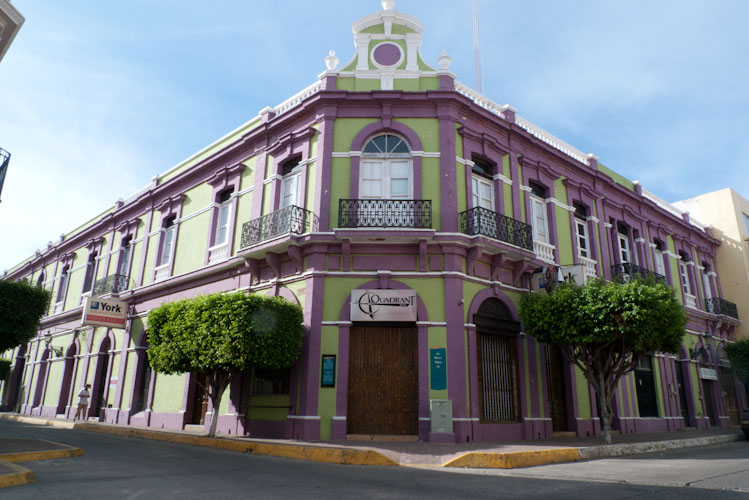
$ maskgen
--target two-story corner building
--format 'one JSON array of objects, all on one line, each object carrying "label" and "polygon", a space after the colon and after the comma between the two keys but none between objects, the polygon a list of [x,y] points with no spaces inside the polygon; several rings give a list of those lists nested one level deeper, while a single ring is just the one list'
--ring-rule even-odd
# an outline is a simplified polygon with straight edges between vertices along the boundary
[{"label": "two-story corner building", "polygon": [[[89,417],[116,424],[178,429],[207,423],[206,412],[219,411],[219,432],[305,439],[342,439],[352,435],[403,435],[430,441],[455,442],[542,438],[561,431],[584,435],[599,432],[595,398],[584,378],[556,351],[523,333],[517,313],[517,302],[547,275],[574,274],[580,282],[595,276],[611,280],[655,273],[675,288],[689,316],[688,333],[680,354],[653,353],[620,385],[615,404],[615,427],[626,433],[724,425],[747,403],[738,392],[722,395],[715,366],[739,322],[734,313],[704,307],[706,298],[722,297],[715,259],[718,239],[656,197],[518,115],[510,106],[501,106],[456,81],[444,53],[433,68],[419,52],[424,28],[416,18],[395,11],[387,0],[383,10],[353,23],[356,52],[342,67],[333,53],[325,59],[327,68],[311,86],[277,106],[264,108],[255,118],[152,181],[145,189],[93,218],[7,273],[7,279],[27,278],[52,290],[53,300],[36,340],[15,350],[11,379],[4,387],[4,404],[27,414],[71,416],[75,392],[85,381],[94,385]],[[249,370],[235,381],[218,409],[210,408],[194,374],[167,376],[151,373],[147,363],[147,313],[159,303],[207,293],[233,290],[280,296],[303,306],[306,332],[302,354],[291,370]],[[89,296],[117,296],[130,306],[126,329],[80,328],[81,302]]]}]

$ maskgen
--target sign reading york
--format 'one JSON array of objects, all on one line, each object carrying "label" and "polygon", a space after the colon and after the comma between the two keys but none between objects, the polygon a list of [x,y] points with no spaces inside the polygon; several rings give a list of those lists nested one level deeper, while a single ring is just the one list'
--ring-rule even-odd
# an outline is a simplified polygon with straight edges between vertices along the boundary
[{"label": "sign reading york", "polygon": [[117,328],[125,328],[127,312],[127,303],[123,301],[114,299],[103,299],[87,297],[83,312],[82,325],[95,325],[112,327]]},{"label": "sign reading york", "polygon": [[392,290],[383,289],[379,290],[353,290],[351,294],[351,321],[416,321],[417,317],[416,294],[413,290]]}]

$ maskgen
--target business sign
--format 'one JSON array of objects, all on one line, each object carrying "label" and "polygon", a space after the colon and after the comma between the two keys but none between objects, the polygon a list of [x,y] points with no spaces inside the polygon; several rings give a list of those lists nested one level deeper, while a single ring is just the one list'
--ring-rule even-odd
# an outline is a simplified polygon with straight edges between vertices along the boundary
[{"label": "business sign", "polygon": [[706,380],[718,380],[717,373],[716,369],[701,367],[700,370],[700,378]]},{"label": "business sign", "polygon": [[430,348],[430,390],[443,390],[447,389],[446,357],[446,348]]},{"label": "business sign", "polygon": [[335,387],[336,356],[337,355],[322,355],[321,387]]},{"label": "business sign", "polygon": [[416,292],[411,290],[353,290],[351,294],[351,312],[350,317],[352,321],[399,321],[412,322],[417,320],[417,309]]},{"label": "business sign", "polygon": [[87,297],[83,310],[82,325],[88,325],[105,326],[115,328],[125,328],[128,305],[126,302],[115,299],[103,299]]}]

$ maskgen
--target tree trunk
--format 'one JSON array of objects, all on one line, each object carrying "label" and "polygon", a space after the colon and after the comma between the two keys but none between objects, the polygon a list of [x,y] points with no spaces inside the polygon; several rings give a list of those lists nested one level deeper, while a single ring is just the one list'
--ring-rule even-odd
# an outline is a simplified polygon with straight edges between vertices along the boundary
[{"label": "tree trunk", "polygon": [[610,390],[608,386],[605,382],[602,374],[599,374],[598,381],[599,388],[598,393],[599,410],[601,422],[602,435],[605,443],[609,444],[612,442],[611,433],[611,427],[612,415]]},{"label": "tree trunk", "polygon": [[219,411],[219,407],[223,394],[229,383],[230,377],[226,376],[223,374],[215,374],[215,373],[209,376],[210,384],[210,397],[212,404],[211,418],[208,436],[210,437],[214,437],[216,433],[217,423]]}]

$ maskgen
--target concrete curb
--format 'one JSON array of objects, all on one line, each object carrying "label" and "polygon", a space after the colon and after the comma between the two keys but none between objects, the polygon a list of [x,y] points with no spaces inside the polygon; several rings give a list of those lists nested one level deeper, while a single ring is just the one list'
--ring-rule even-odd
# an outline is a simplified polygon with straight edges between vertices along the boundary
[{"label": "concrete curb", "polygon": [[24,467],[11,463],[0,460],[3,466],[11,469],[14,472],[0,475],[0,488],[5,488],[30,483],[36,481],[32,471]]},{"label": "concrete curb", "polygon": [[469,452],[443,464],[442,467],[487,468],[495,468],[508,469],[575,461],[581,458],[579,448],[551,448],[539,450],[500,453],[484,452]]},{"label": "concrete curb", "polygon": [[58,428],[70,429],[74,429],[75,422],[66,421],[54,419],[47,419],[43,417],[31,417],[22,415],[8,414],[0,414],[0,418],[10,420],[37,425],[45,425]]},{"label": "concrete curb", "polygon": [[253,441],[243,438],[214,437],[198,436],[127,427],[108,426],[92,423],[76,423],[74,429],[135,438],[147,439],[192,445],[224,449],[237,452],[272,456],[327,463],[354,465],[399,466],[398,463],[374,450],[368,449],[340,448],[328,446],[300,445],[280,443],[268,443]]},{"label": "concrete curb", "polygon": [[662,441],[635,443],[603,445],[583,448],[579,448],[581,459],[594,459],[642,454],[675,449],[704,446],[729,442],[744,440],[744,436],[740,434],[724,434],[722,435]]}]

